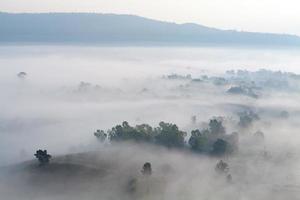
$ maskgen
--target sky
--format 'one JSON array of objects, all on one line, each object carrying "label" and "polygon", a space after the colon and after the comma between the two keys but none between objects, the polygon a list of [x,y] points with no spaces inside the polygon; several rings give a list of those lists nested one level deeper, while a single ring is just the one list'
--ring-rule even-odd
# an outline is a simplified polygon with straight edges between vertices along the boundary
[{"label": "sky", "polygon": [[300,35],[300,11],[299,13],[300,4],[300,0],[209,0],[133,0],[46,0],[0,0],[0,11],[11,12],[89,12],[106,13],[131,14],[166,21],[181,23],[190,22],[223,29],[233,29],[243,31],[268,32],[295,34]]}]

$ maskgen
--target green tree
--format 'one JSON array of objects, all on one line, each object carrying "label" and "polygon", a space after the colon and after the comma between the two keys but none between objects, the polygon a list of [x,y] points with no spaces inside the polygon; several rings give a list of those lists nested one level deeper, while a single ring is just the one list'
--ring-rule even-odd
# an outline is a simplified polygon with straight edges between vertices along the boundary
[{"label": "green tree", "polygon": [[221,139],[219,139],[213,143],[213,148],[212,152],[214,155],[218,155],[220,156],[225,154],[228,146],[228,144],[225,140]]},{"label": "green tree", "polygon": [[125,141],[132,140],[138,142],[149,142],[151,141],[153,136],[153,132],[152,127],[146,124],[138,125],[135,127],[130,126],[128,122],[125,121],[121,124],[123,125],[118,125],[112,128],[109,132],[110,137],[111,141]]},{"label": "green tree", "polygon": [[169,123],[161,122],[159,123],[159,127],[155,129],[155,139],[156,143],[167,147],[169,148],[176,147],[183,147],[184,145],[184,139],[186,135],[186,133],[178,129],[177,125]]},{"label": "green tree", "polygon": [[198,130],[193,130],[191,133],[191,137],[190,137],[188,142],[190,146],[193,151],[201,152],[205,152],[206,151],[208,147],[209,137],[209,131],[206,129],[202,131]]}]

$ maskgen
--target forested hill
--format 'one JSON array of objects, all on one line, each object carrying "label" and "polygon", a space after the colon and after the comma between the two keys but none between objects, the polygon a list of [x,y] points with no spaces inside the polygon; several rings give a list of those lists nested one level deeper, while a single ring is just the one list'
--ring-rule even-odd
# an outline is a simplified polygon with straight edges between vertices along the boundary
[{"label": "forested hill", "polygon": [[257,45],[268,46],[272,45],[289,46],[300,46],[300,37],[291,35],[263,33],[243,32],[211,28],[196,24],[179,24],[159,21],[131,15],[100,14],[84,13],[55,13],[33,14],[13,14],[0,12],[0,43],[73,43],[92,44],[149,45],[245,45]]}]

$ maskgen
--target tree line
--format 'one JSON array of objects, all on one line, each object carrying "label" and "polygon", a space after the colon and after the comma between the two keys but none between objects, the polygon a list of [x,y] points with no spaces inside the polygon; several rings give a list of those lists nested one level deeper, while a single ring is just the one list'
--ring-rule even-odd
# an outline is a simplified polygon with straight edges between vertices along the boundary
[{"label": "tree line", "polygon": [[[188,148],[193,152],[209,154],[221,156],[227,153],[232,153],[237,149],[238,141],[238,133],[226,134],[225,128],[222,123],[221,119],[211,119],[207,129],[200,130],[198,129],[194,130],[189,134],[179,129],[177,125],[172,123],[160,122],[158,127],[153,127],[147,124],[142,124],[134,126],[131,126],[128,122],[124,121],[121,125],[117,125],[107,131],[97,130],[94,134],[99,141],[103,141],[108,140],[113,143],[117,142],[128,141],[132,141],[140,143],[149,143],[162,146],[169,148]],[[189,138],[186,137],[189,135]]]}]

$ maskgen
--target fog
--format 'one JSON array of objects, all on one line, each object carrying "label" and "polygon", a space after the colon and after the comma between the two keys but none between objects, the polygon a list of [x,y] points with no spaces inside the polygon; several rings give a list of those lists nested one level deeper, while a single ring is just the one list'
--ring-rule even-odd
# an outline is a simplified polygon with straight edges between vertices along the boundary
[{"label": "fog", "polygon": [[[0,197],[6,199],[176,199],[281,199],[297,199],[300,195],[299,124],[300,114],[299,96],[300,85],[299,70],[300,60],[300,51],[296,49],[255,49],[227,48],[107,47],[75,46],[15,46],[0,46],[0,148]],[[117,144],[99,143],[93,134],[98,129],[107,130],[127,120],[131,125],[146,123],[157,127],[160,121],[174,123],[189,135],[191,130],[205,128],[210,118],[222,116],[227,133],[239,132],[239,145],[238,152],[222,158],[194,153],[187,150],[172,150],[148,144],[123,143]],[[47,168],[40,168],[33,155],[37,149],[46,149],[54,157]],[[238,126],[239,113],[250,110],[259,115],[259,119],[245,129]],[[215,166],[221,158],[225,160],[229,165],[232,183],[228,183],[225,178],[215,173]],[[153,173],[149,178],[142,177],[141,170],[144,162],[151,162]],[[251,136],[257,131],[263,131],[265,139],[263,145],[256,144]],[[134,194],[127,192],[128,182],[133,178],[137,180],[137,188]],[[237,95],[235,90],[229,92],[232,87],[241,88]],[[196,115],[196,122],[192,122],[191,117]],[[235,70],[234,74],[227,71]],[[264,157],[266,151],[268,156]]]}]

